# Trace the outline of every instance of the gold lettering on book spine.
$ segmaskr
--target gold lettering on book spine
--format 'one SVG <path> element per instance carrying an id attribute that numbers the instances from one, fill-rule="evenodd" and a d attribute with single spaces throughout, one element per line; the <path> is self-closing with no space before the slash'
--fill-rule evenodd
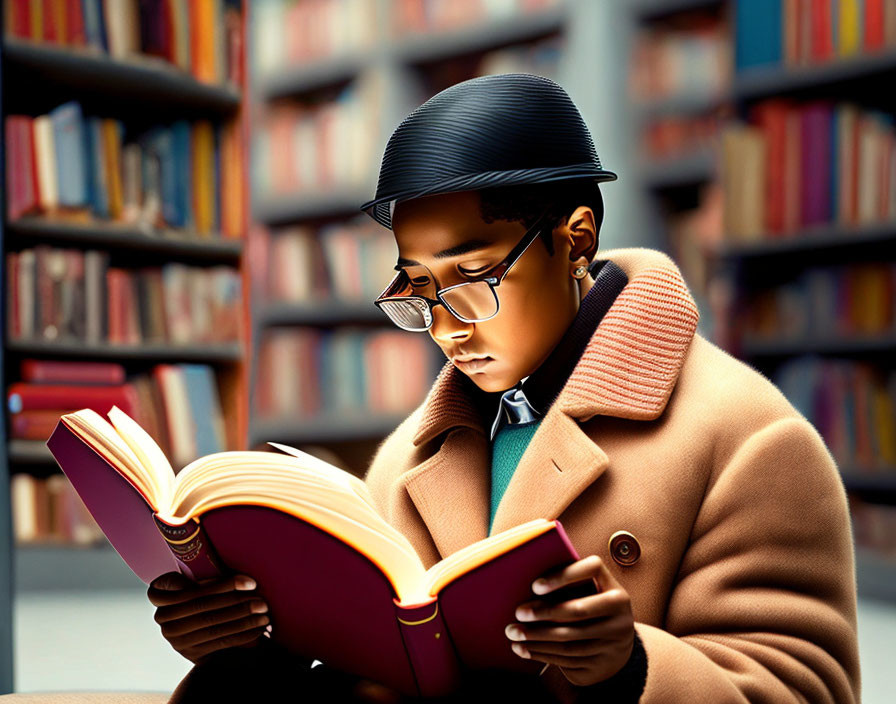
<path id="1" fill-rule="evenodd" d="M 186 532 L 184 528 L 171 529 L 170 527 L 164 526 L 167 530 L 163 532 L 163 536 L 179 559 L 184 562 L 189 562 L 195 559 L 200 555 L 204 543 L 201 534 L 201 527 L 197 521 L 195 530 L 188 537 L 180 539 L 175 539 L 168 537 L 167 532 L 180 533 Z"/>

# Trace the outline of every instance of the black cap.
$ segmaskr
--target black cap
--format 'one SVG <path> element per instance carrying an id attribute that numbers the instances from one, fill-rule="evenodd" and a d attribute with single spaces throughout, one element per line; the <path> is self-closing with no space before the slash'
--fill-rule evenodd
<path id="1" fill-rule="evenodd" d="M 618 175 L 602 168 L 589 131 L 579 111 L 563 88 L 550 79 L 530 74 L 503 74 L 479 77 L 456 84 L 438 93 L 409 114 L 394 131 L 387 143 L 381 165 L 375 198 L 360 207 L 379 223 L 390 229 L 393 202 L 430 195 L 503 186 L 544 183 L 575 179 L 587 179 L 599 182 L 616 180 Z"/>

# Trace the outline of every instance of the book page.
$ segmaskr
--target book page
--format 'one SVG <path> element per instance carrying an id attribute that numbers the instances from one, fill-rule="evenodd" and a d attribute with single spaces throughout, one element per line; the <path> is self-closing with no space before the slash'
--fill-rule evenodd
<path id="1" fill-rule="evenodd" d="M 113 406 L 108 413 L 109 418 L 116 431 L 125 441 L 145 468 L 151 472 L 161 497 L 165 497 L 165 502 L 170 500 L 175 476 L 174 471 L 168 459 L 155 441 L 137 422 L 116 406 Z M 158 505 L 163 505 L 160 500 Z"/>
<path id="2" fill-rule="evenodd" d="M 164 504 L 167 497 L 161 495 L 161 491 L 156 482 L 154 473 L 145 467 L 138 457 L 107 420 L 91 409 L 83 409 L 76 412 L 62 415 L 61 421 L 89 446 L 113 466 L 138 489 L 150 505 L 157 510 L 160 503 Z"/>

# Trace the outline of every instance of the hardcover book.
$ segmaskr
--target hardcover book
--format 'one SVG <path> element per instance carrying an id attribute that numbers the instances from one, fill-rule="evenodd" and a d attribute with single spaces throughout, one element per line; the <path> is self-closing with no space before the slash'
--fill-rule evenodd
<path id="1" fill-rule="evenodd" d="M 133 571 L 147 584 L 165 572 L 178 571 L 196 581 L 237 573 L 251 575 L 270 610 L 272 639 L 294 653 L 382 683 L 407 694 L 435 697 L 453 690 L 465 670 L 501 669 L 537 673 L 542 664 L 515 656 L 504 633 L 518 605 L 533 598 L 531 583 L 546 572 L 579 559 L 559 522 L 540 519 L 528 522 L 465 547 L 426 569 L 408 539 L 382 518 L 362 480 L 299 450 L 272 443 L 281 452 L 229 451 L 202 456 L 176 473 L 153 439 L 123 411 L 113 406 L 106 419 L 88 408 L 61 417 L 47 445 L 107 538 Z"/>

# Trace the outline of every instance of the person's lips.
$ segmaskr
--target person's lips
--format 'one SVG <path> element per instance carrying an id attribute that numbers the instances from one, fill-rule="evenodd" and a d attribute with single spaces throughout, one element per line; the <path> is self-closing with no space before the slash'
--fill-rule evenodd
<path id="1" fill-rule="evenodd" d="M 487 355 L 476 355 L 468 354 L 466 355 L 459 355 L 452 358 L 452 363 L 463 372 L 469 374 L 479 372 L 489 365 L 494 359 Z"/>

